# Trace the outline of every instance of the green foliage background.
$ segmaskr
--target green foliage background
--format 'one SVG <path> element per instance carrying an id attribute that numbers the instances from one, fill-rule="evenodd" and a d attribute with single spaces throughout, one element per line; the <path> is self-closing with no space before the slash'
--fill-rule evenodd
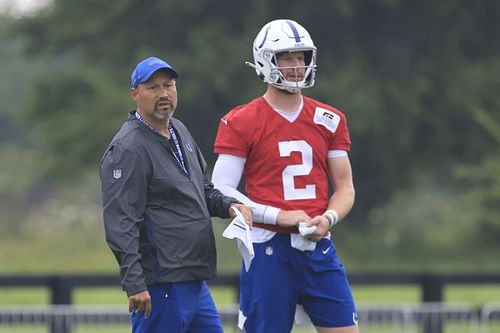
<path id="1" fill-rule="evenodd" d="M 251 46 L 256 33 L 268 20 L 287 17 L 296 20 L 308 28 L 319 50 L 317 86 L 303 93 L 338 107 L 347 115 L 353 143 L 351 155 L 357 192 L 356 206 L 346 221 L 335 228 L 334 236 L 341 255 L 349 270 L 499 271 L 500 229 L 500 100 L 500 2 L 493 0 L 472 1 L 462 0 L 423 0 L 249 1 L 219 0 L 152 1 L 54 0 L 51 6 L 28 17 L 4 14 L 0 19 L 0 102 L 0 272 L 69 271 L 116 271 L 115 264 L 105 244 L 101 225 L 100 194 L 97 172 L 102 151 L 134 105 L 129 95 L 129 76 L 136 62 L 152 54 L 167 59 L 182 74 L 178 83 L 180 103 L 176 114 L 191 130 L 211 166 L 215 160 L 212 145 L 219 119 L 231 108 L 263 93 L 265 86 L 243 62 L 252 58 Z M 218 239 L 221 271 L 237 271 L 239 262 L 233 242 Z M 219 235 L 227 221 L 214 220 Z"/>

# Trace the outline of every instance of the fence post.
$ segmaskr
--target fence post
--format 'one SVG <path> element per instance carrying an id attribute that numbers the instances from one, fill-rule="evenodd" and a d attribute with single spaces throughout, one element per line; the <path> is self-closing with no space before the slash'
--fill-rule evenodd
<path id="1" fill-rule="evenodd" d="M 49 285 L 51 292 L 51 301 L 52 305 L 72 305 L 72 295 L 73 285 L 71 282 L 71 278 L 63 276 L 52 276 L 50 279 Z M 50 323 L 49 329 L 50 333 L 71 333 L 72 330 L 70 321 L 66 318 L 57 314 L 53 314 L 53 319 Z"/>
<path id="2" fill-rule="evenodd" d="M 421 285 L 422 289 L 422 300 L 424 303 L 437 302 L 443 302 L 443 291 L 444 285 L 442 279 L 435 275 L 427 274 L 422 277 Z M 443 323 L 442 319 L 438 313 L 429 312 L 422 317 L 422 325 L 424 333 L 443 333 Z"/>

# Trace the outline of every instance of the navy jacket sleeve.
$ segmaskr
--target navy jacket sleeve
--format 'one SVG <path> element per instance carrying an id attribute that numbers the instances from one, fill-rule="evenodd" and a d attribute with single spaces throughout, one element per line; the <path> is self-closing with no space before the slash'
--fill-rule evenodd
<path id="1" fill-rule="evenodd" d="M 148 179 L 146 168 L 138 153 L 123 149 L 118 143 L 110 147 L 103 158 L 101 164 L 100 172 L 103 200 L 103 215 L 106 240 L 120 266 L 121 283 L 128 296 L 147 290 L 146 282 L 140 263 L 139 245 L 140 227 L 143 222 L 143 218 L 146 200 Z"/>

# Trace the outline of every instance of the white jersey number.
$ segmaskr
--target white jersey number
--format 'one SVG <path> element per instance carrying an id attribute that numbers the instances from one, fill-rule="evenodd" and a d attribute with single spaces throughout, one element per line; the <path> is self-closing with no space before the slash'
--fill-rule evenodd
<path id="1" fill-rule="evenodd" d="M 296 141 L 286 141 L 278 143 L 279 149 L 280 157 L 286 157 L 290 156 L 292 152 L 300 152 L 302 156 L 302 164 L 290 165 L 285 168 L 282 173 L 282 177 L 284 193 L 284 199 L 287 200 L 312 199 L 316 199 L 316 186 L 313 184 L 306 185 L 305 188 L 295 188 L 294 176 L 301 176 L 310 174 L 313 166 L 313 159 L 312 148 L 305 140 L 298 140 Z"/>

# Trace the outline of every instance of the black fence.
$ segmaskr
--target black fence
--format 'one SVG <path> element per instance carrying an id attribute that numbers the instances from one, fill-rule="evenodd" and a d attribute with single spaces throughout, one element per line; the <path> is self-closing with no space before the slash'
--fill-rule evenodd
<path id="1" fill-rule="evenodd" d="M 75 288 L 115 287 L 120 287 L 120 280 L 118 276 L 114 275 L 91 275 L 87 274 L 83 275 L 71 274 L 60 274 L 56 275 L 18 275 L 0 276 L 0 288 L 19 287 L 47 287 L 50 291 L 51 304 L 56 305 L 66 305 L 73 304 L 73 292 Z M 218 286 L 231 287 L 239 290 L 239 275 L 222 275 L 208 283 L 212 286 Z"/>
<path id="2" fill-rule="evenodd" d="M 443 301 L 444 287 L 455 284 L 473 285 L 486 284 L 500 284 L 500 274 L 427 274 L 391 273 L 379 274 L 367 273 L 363 274 L 359 273 L 355 274 L 350 273 L 350 281 L 352 285 L 371 285 L 375 286 L 390 285 L 417 285 L 421 290 L 422 304 L 437 304 Z M 59 274 L 57 275 L 18 275 L 0 276 L 0 288 L 28 287 L 45 287 L 50 290 L 51 304 L 55 306 L 73 304 L 73 291 L 77 288 L 118 287 L 120 283 L 118 275 L 97 275 Z M 437 316 L 435 312 L 420 311 L 415 318 L 425 333 L 443 333 L 443 323 L 448 320 L 446 316 Z M 82 315 L 72 318 L 69 313 L 58 320 L 54 317 L 50 320 L 40 315 L 43 322 L 49 323 L 50 333 L 71 333 L 71 324 L 79 321 Z M 208 282 L 210 286 L 225 287 L 233 288 L 239 295 L 239 275 L 222 275 Z M 0 325 L 3 321 L 7 323 L 12 319 L 10 314 L 6 317 L 0 316 Z M 111 313 L 112 322 L 118 318 L 122 321 L 125 317 L 121 314 L 114 317 Z M 474 316 L 479 316 L 479 308 L 476 313 L 469 311 Z M 226 315 L 227 321 L 234 317 L 230 315 Z M 367 316 L 372 314 L 367 312 Z"/>

